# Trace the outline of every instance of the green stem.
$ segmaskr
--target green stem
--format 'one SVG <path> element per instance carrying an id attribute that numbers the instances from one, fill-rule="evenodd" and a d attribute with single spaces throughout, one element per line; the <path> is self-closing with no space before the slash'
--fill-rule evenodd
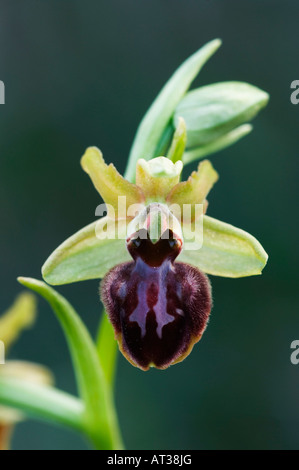
<path id="1" fill-rule="evenodd" d="M 0 377 L 0 400 L 1 404 L 21 411 L 33 417 L 45 420 L 71 428 L 77 431 L 84 432 L 83 425 L 83 419 L 84 407 L 82 401 L 66 393 L 53 388 L 34 384 L 13 378 L 5 377 Z"/>

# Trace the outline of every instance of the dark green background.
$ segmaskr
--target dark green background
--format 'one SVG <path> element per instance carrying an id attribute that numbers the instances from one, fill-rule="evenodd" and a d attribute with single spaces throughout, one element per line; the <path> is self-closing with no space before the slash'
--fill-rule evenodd
<path id="1" fill-rule="evenodd" d="M 226 80 L 242 80 L 257 85 L 271 94 L 270 104 L 254 122 L 255 132 L 236 145 L 212 157 L 221 178 L 210 196 L 209 214 L 247 230 L 260 240 L 270 255 L 269 263 L 262 276 L 236 280 L 213 278 L 214 308 L 209 327 L 203 339 L 186 361 L 166 371 L 140 372 L 120 357 L 116 391 L 117 405 L 127 448 L 136 449 L 291 449 L 298 448 L 299 410 L 299 368 L 290 363 L 290 343 L 299 337 L 298 282 L 298 138 L 299 108 L 290 103 L 290 83 L 299 77 L 298 0 L 112 0 L 106 1 L 92 0 L 8 0 L 0 2 L 0 78 L 6 85 L 6 104 L 0 107 L 0 176 L 1 310 L 7 308 L 21 289 L 15 280 L 18 275 L 40 277 L 40 267 L 54 248 L 67 237 L 94 219 L 94 210 L 100 200 L 78 162 L 87 145 L 99 145 L 108 162 L 113 161 L 122 172 L 138 122 L 164 83 L 183 60 L 211 38 L 221 37 L 225 43 L 202 72 L 197 85 Z M 75 393 L 75 385 L 68 352 L 62 333 L 49 307 L 40 300 L 40 315 L 35 329 L 25 334 L 12 351 L 12 356 L 47 364 L 55 373 L 59 387 Z M 81 438 L 64 430 L 29 421 L 18 427 L 14 440 L 15 449 L 61 449 L 86 448 Z M 101 314 L 97 280 L 58 289 L 73 303 L 94 335 Z"/>

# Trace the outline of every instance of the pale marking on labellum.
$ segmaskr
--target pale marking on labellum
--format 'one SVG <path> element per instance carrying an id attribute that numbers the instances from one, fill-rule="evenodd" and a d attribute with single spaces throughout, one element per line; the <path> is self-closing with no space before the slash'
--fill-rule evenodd
<path id="1" fill-rule="evenodd" d="M 163 278 L 168 270 L 167 263 L 165 268 L 158 271 L 158 279 L 156 271 L 149 277 L 153 277 L 154 283 L 158 285 L 158 298 L 153 310 L 155 314 L 157 323 L 156 331 L 159 338 L 162 339 L 162 330 L 165 325 L 174 321 L 174 316 L 167 313 L 167 291 L 166 293 L 167 286 L 163 282 Z M 141 336 L 144 337 L 146 333 L 146 324 L 147 316 L 149 312 L 149 308 L 147 300 L 147 288 L 150 282 L 141 280 L 137 288 L 138 304 L 134 311 L 130 314 L 129 319 L 131 321 L 136 321 L 141 329 Z M 141 306 L 147 306 L 148 310 L 144 315 L 144 308 Z"/>

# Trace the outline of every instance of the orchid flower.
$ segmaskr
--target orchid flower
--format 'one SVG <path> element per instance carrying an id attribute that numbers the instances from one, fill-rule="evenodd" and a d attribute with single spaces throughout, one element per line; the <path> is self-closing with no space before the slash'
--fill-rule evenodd
<path id="1" fill-rule="evenodd" d="M 146 371 L 151 366 L 163 369 L 185 358 L 200 339 L 206 327 L 212 305 L 210 284 L 206 274 L 230 277 L 238 277 L 260 274 L 267 260 L 265 251 L 256 239 L 244 231 L 205 215 L 207 207 L 207 195 L 219 177 L 209 160 L 202 161 L 186 182 L 180 181 L 183 164 L 181 160 L 174 162 L 168 158 L 158 157 L 148 161 L 139 158 L 136 166 L 135 185 L 121 176 L 112 164 L 107 166 L 99 149 L 93 147 L 88 149 L 82 158 L 81 164 L 106 204 L 107 215 L 75 234 L 54 251 L 43 267 L 43 275 L 46 281 L 52 284 L 61 284 L 95 278 L 104 278 L 101 285 L 101 296 L 114 330 L 121 351 L 132 364 Z M 183 211 L 187 208 L 187 216 Z"/>
<path id="2" fill-rule="evenodd" d="M 202 336 L 207 326 L 212 306 L 211 286 L 208 275 L 235 278 L 260 274 L 267 261 L 267 255 L 260 243 L 251 235 L 231 225 L 208 216 L 208 194 L 218 179 L 218 174 L 209 160 L 203 160 L 185 181 L 181 180 L 182 171 L 189 164 L 230 146 L 248 134 L 252 129 L 250 122 L 268 102 L 269 94 L 247 83 L 231 82 L 215 83 L 189 91 L 191 84 L 206 63 L 221 45 L 221 41 L 216 39 L 205 45 L 183 63 L 165 85 L 139 125 L 128 159 L 125 175 L 121 175 L 112 163 L 107 165 L 100 150 L 95 147 L 88 148 L 81 160 L 82 168 L 90 177 L 104 204 L 99 204 L 95 212 L 97 220 L 70 237 L 52 253 L 42 268 L 43 278 L 48 284 L 32 278 L 22 277 L 18 279 L 21 284 L 42 296 L 50 305 L 57 318 L 66 337 L 75 372 L 78 389 L 78 398 L 49 386 L 30 386 L 5 376 L 3 371 L 9 371 L 9 364 L 0 369 L 0 403 L 30 415 L 68 426 L 86 436 L 96 449 L 123 449 L 123 444 L 113 397 L 113 382 L 115 367 L 116 339 L 123 354 L 133 365 L 143 370 L 153 367 L 164 369 L 185 359 Z M 100 294 L 106 311 L 102 318 L 97 341 L 93 340 L 80 316 L 65 298 L 48 285 L 61 285 L 91 279 L 101 279 Z M 0 437 L 8 427 L 1 427 L 0 409 Z"/>
<path id="3" fill-rule="evenodd" d="M 217 83 L 186 93 L 190 84 L 203 65 L 220 46 L 220 41 L 216 40 L 209 43 L 188 59 L 166 84 L 139 126 L 131 152 L 125 177 L 121 176 L 113 164 L 107 165 L 100 150 L 95 147 L 88 148 L 81 161 L 82 168 L 89 176 L 105 203 L 106 215 L 103 205 L 99 205 L 95 213 L 100 219 L 79 231 L 56 249 L 43 266 L 43 277 L 49 284 L 58 285 L 102 277 L 101 296 L 121 351 L 132 364 L 144 370 L 152 366 L 163 369 L 184 359 L 200 339 L 207 325 L 212 304 L 210 284 L 206 274 L 229 277 L 239 277 L 260 274 L 267 261 L 267 255 L 258 241 L 247 233 L 228 224 L 207 216 L 207 195 L 219 177 L 209 160 L 204 160 L 185 182 L 180 181 L 183 166 L 197 159 L 231 145 L 249 132 L 252 128 L 246 121 L 251 120 L 268 101 L 268 94 L 251 85 L 238 82 Z"/>

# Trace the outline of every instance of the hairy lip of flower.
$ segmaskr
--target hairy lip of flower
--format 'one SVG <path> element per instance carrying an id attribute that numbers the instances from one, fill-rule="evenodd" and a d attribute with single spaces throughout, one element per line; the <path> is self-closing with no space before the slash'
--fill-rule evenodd
<path id="1" fill-rule="evenodd" d="M 182 242 L 170 229 L 165 238 L 161 238 L 153 244 L 146 229 L 142 229 L 132 236 L 127 242 L 128 250 L 134 261 L 114 267 L 104 278 L 101 285 L 101 295 L 111 322 L 114 327 L 121 351 L 132 364 L 144 370 L 153 367 L 164 369 L 170 365 L 183 360 L 189 353 L 195 343 L 199 341 L 207 324 L 211 308 L 211 300 L 210 285 L 206 276 L 195 268 L 184 263 L 176 263 L 175 260 L 181 250 Z"/>

